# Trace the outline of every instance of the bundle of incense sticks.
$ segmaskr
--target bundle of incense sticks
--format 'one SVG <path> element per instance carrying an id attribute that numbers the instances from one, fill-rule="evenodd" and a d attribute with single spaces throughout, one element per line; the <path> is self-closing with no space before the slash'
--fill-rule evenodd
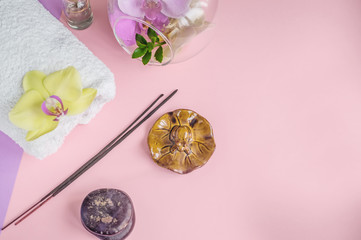
<path id="1" fill-rule="evenodd" d="M 15 225 L 17 225 L 51 199 L 57 195 L 85 172 L 98 162 L 107 154 L 127 137 L 134 131 L 143 123 L 148 119 L 163 105 L 172 97 L 175 95 L 178 90 L 174 90 L 170 95 L 161 102 L 152 110 L 145 116 L 144 115 L 155 105 L 157 101 L 165 95 L 162 94 L 133 121 L 130 125 L 100 151 L 61 183 L 47 194 L 39 201 L 10 222 L 1 229 L 2 231 L 15 222 Z"/>

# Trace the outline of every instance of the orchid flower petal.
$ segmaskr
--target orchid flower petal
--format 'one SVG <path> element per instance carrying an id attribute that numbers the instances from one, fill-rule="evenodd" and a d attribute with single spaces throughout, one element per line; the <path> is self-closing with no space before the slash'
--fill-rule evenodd
<path id="1" fill-rule="evenodd" d="M 118 5 L 120 10 L 124 13 L 131 16 L 136 17 L 142 18 L 144 17 L 144 13 L 142 10 L 143 0 L 118 0 Z"/>
<path id="2" fill-rule="evenodd" d="M 81 96 L 82 88 L 80 75 L 78 71 L 73 67 L 68 67 L 68 68 L 55 72 L 49 75 L 44 79 L 43 83 L 45 87 L 49 92 L 50 94 L 58 96 L 63 100 L 71 101 L 75 101 Z"/>
<path id="3" fill-rule="evenodd" d="M 48 91 L 45 88 L 43 84 L 43 81 L 47 75 L 40 71 L 30 71 L 26 73 L 23 79 L 23 88 L 25 92 L 31 90 L 35 90 L 41 94 L 44 99 L 45 97 L 45 99 L 50 96 L 49 95 Z"/>
<path id="4" fill-rule="evenodd" d="M 191 0 L 161 0 L 162 4 L 162 8 L 161 12 L 167 16 L 173 18 L 178 18 L 186 14 L 186 13 L 189 9 L 189 6 L 191 2 Z"/>
<path id="5" fill-rule="evenodd" d="M 31 130 L 40 129 L 45 123 L 47 120 L 53 120 L 43 113 L 41 106 L 44 99 L 36 90 L 30 90 L 25 92 L 14 107 L 9 114 L 9 118 L 12 123 L 18 127 L 27 130 Z"/>
<path id="6" fill-rule="evenodd" d="M 71 102 L 64 101 L 64 105 L 68 108 L 68 114 L 71 115 L 75 115 L 83 112 L 87 109 L 88 109 L 92 102 L 96 96 L 97 92 L 97 90 L 92 88 L 84 88 L 81 96 L 77 101 Z"/>
<path id="7" fill-rule="evenodd" d="M 135 39 L 136 33 L 140 34 L 140 29 L 138 25 L 134 20 L 126 19 L 121 19 L 117 24 L 115 27 L 115 31 L 117 35 L 123 42 L 126 46 L 131 46 L 136 44 L 136 40 Z"/>
<path id="8" fill-rule="evenodd" d="M 152 25 L 153 25 L 158 29 L 162 31 L 166 28 L 165 27 L 169 24 L 169 18 L 163 14 L 164 13 L 159 12 L 156 17 L 152 22 L 151 20 Z"/>
<path id="9" fill-rule="evenodd" d="M 46 121 L 42 127 L 40 129 L 29 131 L 26 136 L 26 140 L 28 141 L 32 141 L 45 134 L 53 130 L 58 126 L 58 122 L 57 121 L 53 121 L 49 120 L 51 121 Z"/>

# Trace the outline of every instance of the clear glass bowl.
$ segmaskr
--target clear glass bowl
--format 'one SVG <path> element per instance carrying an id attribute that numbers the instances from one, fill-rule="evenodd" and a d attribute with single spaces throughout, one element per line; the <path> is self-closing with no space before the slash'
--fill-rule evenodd
<path id="1" fill-rule="evenodd" d="M 121 47 L 129 54 L 134 57 L 144 61 L 144 57 L 149 59 L 148 65 L 165 65 L 184 61 L 194 56 L 204 49 L 213 37 L 214 31 L 214 19 L 218 3 L 218 0 L 108 0 L 108 15 L 110 24 L 113 30 L 114 35 Z M 142 35 L 140 37 L 136 38 L 136 34 Z M 132 55 L 136 50 L 137 54 Z"/>

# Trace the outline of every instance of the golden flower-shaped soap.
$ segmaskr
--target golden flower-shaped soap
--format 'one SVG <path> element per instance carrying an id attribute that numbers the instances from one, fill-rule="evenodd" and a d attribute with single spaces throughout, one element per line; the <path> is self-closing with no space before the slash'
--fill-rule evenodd
<path id="1" fill-rule="evenodd" d="M 212 128 L 209 122 L 204 117 L 191 110 L 179 109 L 172 112 L 169 112 L 160 117 L 155 123 L 151 129 L 148 136 L 148 145 L 153 159 L 158 165 L 178 173 L 183 174 L 188 173 L 204 165 L 210 158 L 216 148 Z"/>

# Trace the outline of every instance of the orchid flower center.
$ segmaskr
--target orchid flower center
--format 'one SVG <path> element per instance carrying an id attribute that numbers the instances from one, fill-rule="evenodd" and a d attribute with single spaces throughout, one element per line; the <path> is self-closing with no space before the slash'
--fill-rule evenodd
<path id="1" fill-rule="evenodd" d="M 150 20 L 155 20 L 159 15 L 162 8 L 161 3 L 159 0 L 144 0 L 143 2 L 142 9 L 145 13 L 146 17 Z"/>
<path id="2" fill-rule="evenodd" d="M 161 6 L 161 4 L 159 0 L 144 0 L 143 3 L 143 7 L 149 9 L 153 9 L 160 8 Z"/>
<path id="3" fill-rule="evenodd" d="M 45 114 L 51 116 L 55 116 L 54 122 L 55 121 L 59 121 L 62 117 L 66 115 L 68 111 L 68 109 L 65 110 L 64 107 L 63 103 L 60 97 L 56 96 L 57 95 L 53 95 L 49 97 L 42 103 L 42 109 Z"/>

